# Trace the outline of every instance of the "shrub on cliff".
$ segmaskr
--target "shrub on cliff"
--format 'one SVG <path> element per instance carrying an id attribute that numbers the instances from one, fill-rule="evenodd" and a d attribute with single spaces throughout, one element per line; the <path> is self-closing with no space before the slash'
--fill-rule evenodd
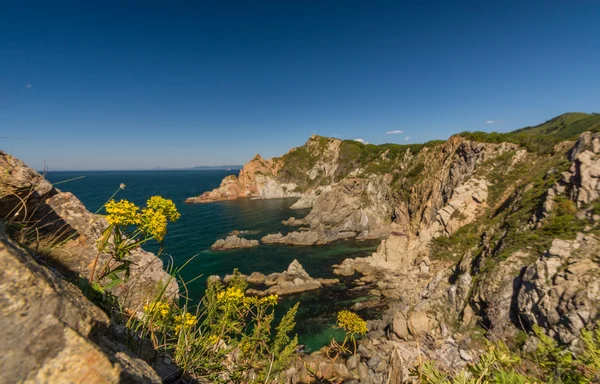
<path id="1" fill-rule="evenodd" d="M 525 353 L 521 355 L 510 351 L 504 343 L 489 344 L 486 350 L 476 363 L 470 364 L 466 369 L 453 373 L 447 373 L 437 369 L 433 362 L 427 362 L 412 370 L 413 374 L 420 378 L 420 382 L 427 384 L 498 383 L 504 384 L 531 383 L 582 384 L 600 381 L 600 328 L 598 324 L 595 331 L 583 330 L 580 336 L 578 353 L 573 352 L 558 344 L 555 340 L 545 334 L 540 327 L 534 326 L 534 332 L 537 338 L 537 346 L 535 351 L 529 354 Z"/>

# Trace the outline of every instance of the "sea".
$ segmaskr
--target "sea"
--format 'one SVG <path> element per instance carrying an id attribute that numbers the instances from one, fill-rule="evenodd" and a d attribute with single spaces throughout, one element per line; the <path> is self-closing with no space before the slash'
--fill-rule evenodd
<path id="1" fill-rule="evenodd" d="M 243 236 L 250 239 L 260 239 L 265 234 L 290 231 L 280 222 L 292 216 L 300 218 L 308 214 L 309 210 L 293 210 L 289 208 L 297 199 L 242 199 L 204 204 L 183 204 L 187 197 L 196 196 L 219 186 L 222 179 L 231 174 L 237 174 L 238 170 L 162 170 L 158 171 L 79 171 L 49 172 L 44 176 L 59 189 L 74 193 L 90 211 L 102 213 L 101 207 L 119 189 L 115 199 L 126 199 L 142 206 L 150 196 L 159 195 L 174 201 L 182 217 L 178 221 L 169 225 L 161 259 L 177 268 L 189 261 L 180 273 L 183 280 L 192 281 L 187 287 L 190 300 L 198 300 L 202 297 L 208 276 L 217 275 L 222 277 L 236 269 L 245 274 L 257 271 L 265 274 L 284 271 L 293 260 L 297 259 L 312 277 L 333 278 L 332 265 L 342 262 L 345 258 L 369 256 L 376 248 L 377 242 L 345 241 L 327 245 L 309 246 L 261 245 L 255 248 L 216 252 L 211 252 L 210 247 L 217 239 L 226 237 L 232 230 L 249 231 Z M 340 337 L 340 331 L 333 328 L 338 311 L 366 298 L 350 293 L 351 280 L 342 280 L 339 285 L 324 289 L 286 297 L 277 305 L 277 318 L 296 302 L 300 301 L 296 329 L 300 343 L 305 345 L 307 350 L 315 350 L 329 343 L 332 337 Z M 157 244 L 149 244 L 144 247 L 150 251 L 157 252 Z M 119 190 L 120 184 L 125 184 L 125 189 Z"/>

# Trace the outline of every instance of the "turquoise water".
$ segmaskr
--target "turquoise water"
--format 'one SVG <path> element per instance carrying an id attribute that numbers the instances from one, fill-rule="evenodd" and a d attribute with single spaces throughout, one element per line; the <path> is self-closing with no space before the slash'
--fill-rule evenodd
<path id="1" fill-rule="evenodd" d="M 49 181 L 55 183 L 80 177 L 79 179 L 58 184 L 56 188 L 74 193 L 90 211 L 97 211 L 123 182 L 127 187 L 116 196 L 143 205 L 151 195 L 159 195 L 174 200 L 182 216 L 176 223 L 170 224 L 169 233 L 165 240 L 163 259 L 172 258 L 177 267 L 195 256 L 182 272 L 182 277 L 188 281 L 198 276 L 202 276 L 189 286 L 190 298 L 201 298 L 204 289 L 206 277 L 216 274 L 222 276 L 237 268 L 243 273 L 258 271 L 266 274 L 285 270 L 294 259 L 298 260 L 312 277 L 333 277 L 331 266 L 347 258 L 369 255 L 378 244 L 371 242 L 343 242 L 319 247 L 296 247 L 276 245 L 263 245 L 250 249 L 214 252 L 209 249 L 216 239 L 225 237 L 232 229 L 254 231 L 247 238 L 259 238 L 268 233 L 285 232 L 289 229 L 280 223 L 291 216 L 301 217 L 309 212 L 288 209 L 295 199 L 252 200 L 244 199 L 233 201 L 189 205 L 182 202 L 187 198 L 219 186 L 221 180 L 226 176 L 238 172 L 213 170 L 203 171 L 121 171 L 99 172 L 50 172 L 45 176 Z M 324 345 L 330 339 L 336 311 L 349 305 L 353 299 L 347 293 L 343 285 L 287 298 L 278 306 L 281 312 L 297 301 L 301 302 L 296 329 L 301 342 L 314 349 Z M 149 246 L 148 250 L 155 251 L 157 247 Z"/>

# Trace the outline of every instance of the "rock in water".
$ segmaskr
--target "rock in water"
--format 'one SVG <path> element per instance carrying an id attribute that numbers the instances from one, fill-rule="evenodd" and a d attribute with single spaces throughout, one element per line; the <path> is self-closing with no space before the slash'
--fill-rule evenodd
<path id="1" fill-rule="evenodd" d="M 259 240 L 252 240 L 241 238 L 236 235 L 231 235 L 226 238 L 217 240 L 211 247 L 211 250 L 217 251 L 226 250 L 255 247 L 259 245 Z"/>

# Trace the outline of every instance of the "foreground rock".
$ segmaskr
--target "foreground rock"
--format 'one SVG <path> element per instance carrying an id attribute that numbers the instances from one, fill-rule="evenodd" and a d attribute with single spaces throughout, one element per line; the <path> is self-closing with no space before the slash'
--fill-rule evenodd
<path id="1" fill-rule="evenodd" d="M 26 229 L 14 234 L 29 244 L 31 249 L 37 249 L 39 253 L 35 257 L 40 257 L 69 277 L 89 276 L 94 261 L 98 253 L 96 243 L 109 223 L 101 216 L 91 213 L 85 207 L 73 194 L 56 189 L 38 173 L 29 168 L 21 161 L 5 153 L 0 150 L 0 169 L 4 175 L 0 180 L 0 219 L 7 219 Z M 122 305 L 132 309 L 139 309 L 156 295 L 160 286 L 168 285 L 167 295 L 176 295 L 178 291 L 178 284 L 164 269 L 163 262 L 153 254 L 138 247 L 132 251 L 129 258 L 132 262 L 130 271 L 131 275 L 127 282 L 112 289 L 111 293 L 118 297 Z M 99 254 L 98 265 L 103 265 L 110 257 L 106 254 Z"/>
<path id="2" fill-rule="evenodd" d="M 1 383 L 29 382 L 50 383 L 120 383 L 124 382 L 147 383 L 161 383 L 161 378 L 142 360 L 137 358 L 124 346 L 110 339 L 108 330 L 109 320 L 105 313 L 86 299 L 79 290 L 36 262 L 0 233 L 0 330 L 0 343 L 4 354 L 0 361 L 0 369 L 3 373 Z"/>
<path id="3" fill-rule="evenodd" d="M 259 240 L 252 240 L 241 238 L 236 235 L 231 235 L 226 238 L 217 240 L 211 247 L 211 250 L 218 251 L 229 250 L 233 249 L 250 248 L 255 247 L 259 245 Z"/>

